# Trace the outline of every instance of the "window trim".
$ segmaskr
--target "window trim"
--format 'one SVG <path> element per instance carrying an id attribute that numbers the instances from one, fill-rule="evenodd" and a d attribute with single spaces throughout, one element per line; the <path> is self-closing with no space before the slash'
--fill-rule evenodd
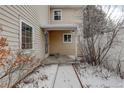
<path id="1" fill-rule="evenodd" d="M 53 9 L 52 13 L 53 11 L 53 20 L 56 21 L 62 21 L 62 9 Z M 61 19 L 59 20 L 55 20 L 54 17 L 54 12 L 56 11 L 60 11 L 61 13 Z"/>
<path id="2" fill-rule="evenodd" d="M 21 19 L 20 20 L 20 49 L 23 50 L 33 50 L 34 48 L 34 26 L 30 23 Z M 32 48 L 30 49 L 22 49 L 22 22 L 32 27 Z"/>
<path id="3" fill-rule="evenodd" d="M 64 33 L 63 36 L 63 43 L 72 43 L 72 33 Z M 65 34 L 66 35 L 71 35 L 71 42 L 65 42 L 64 39 Z"/>

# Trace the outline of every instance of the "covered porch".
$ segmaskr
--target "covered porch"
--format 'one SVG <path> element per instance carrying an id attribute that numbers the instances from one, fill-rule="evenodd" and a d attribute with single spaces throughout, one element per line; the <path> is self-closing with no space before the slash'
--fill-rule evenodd
<path id="1" fill-rule="evenodd" d="M 65 63 L 71 63 L 75 61 L 77 57 L 77 49 L 78 51 L 77 46 L 77 26 L 73 24 L 74 25 L 70 24 L 62 24 L 64 25 L 60 24 L 52 24 L 54 25 L 49 25 L 45 27 L 44 28 L 45 37 L 46 41 L 45 39 L 46 43 L 45 45 L 46 51 L 45 49 L 46 55 L 47 56 L 49 56 L 49 59 L 55 59 L 60 60 L 56 62 Z M 64 59 L 62 58 L 66 59 L 66 62 L 62 62 L 61 59 Z M 56 63 L 55 60 L 54 62 L 50 62 L 52 63 Z M 59 58 L 56 58 L 57 57 Z M 47 64 L 47 61 L 46 62 Z"/>

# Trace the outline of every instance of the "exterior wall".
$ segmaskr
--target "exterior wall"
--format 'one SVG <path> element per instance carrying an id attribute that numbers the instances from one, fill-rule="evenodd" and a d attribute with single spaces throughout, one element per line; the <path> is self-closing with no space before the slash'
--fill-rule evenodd
<path id="1" fill-rule="evenodd" d="M 44 25 L 48 24 L 49 18 L 49 6 L 47 5 L 33 5 L 32 7 L 36 9 L 36 13 L 38 14 L 38 17 L 41 27 Z"/>
<path id="2" fill-rule="evenodd" d="M 17 5 L 19 6 L 0 6 L 0 24 L 1 26 L 0 27 L 4 30 L 1 32 L 2 36 L 8 37 L 7 38 L 7 39 L 9 43 L 9 45 L 12 51 L 15 52 L 19 49 L 20 49 L 20 19 L 31 24 L 34 28 L 34 33 L 33 38 L 34 36 L 34 42 L 33 40 L 34 48 L 30 51 L 33 51 L 33 55 L 36 55 L 36 59 L 37 58 L 41 60 L 43 60 L 45 55 L 45 48 L 44 39 L 44 35 L 41 29 L 40 28 L 40 23 L 38 17 L 37 13 L 36 15 L 36 10 L 31 6 L 21 6 Z M 16 80 L 18 76 L 15 76 L 15 75 L 18 75 L 18 71 L 13 74 L 16 74 L 14 75 L 13 80 L 13 85 L 16 81 L 18 80 Z M 30 72 L 34 67 L 31 67 L 29 71 Z M 4 78 L 3 82 L 5 83 L 7 82 Z M 2 72 L 1 72 L 2 70 L 0 69 L 0 76 Z M 41 63 L 39 63 L 35 62 L 37 65 Z M 1 79 L 0 84 L 5 84 L 1 83 L 2 81 Z M 27 72 L 25 71 L 25 74 L 29 72 Z M 24 72 L 20 73 L 22 74 Z M 23 76 L 24 76 L 24 75 L 20 75 Z M 30 52 L 29 50 L 28 52 Z"/>
<path id="3" fill-rule="evenodd" d="M 51 24 L 78 24 L 78 23 L 81 23 L 81 20 L 80 20 L 79 15 L 81 15 L 81 11 L 80 11 L 80 8 L 63 8 L 61 9 L 62 10 L 62 20 L 59 20 L 57 21 L 53 19 L 53 10 L 57 8 L 52 8 L 50 9 L 50 22 Z M 60 9 L 60 8 L 59 8 Z"/>
<path id="4" fill-rule="evenodd" d="M 34 30 L 34 51 L 38 53 L 38 56 L 40 53 L 40 57 L 43 58 L 44 50 L 44 42 L 43 33 L 40 28 L 39 23 L 38 16 L 37 16 L 35 11 L 33 7 L 32 9 L 32 6 L 0 6 L 0 24 L 2 25 L 2 29 L 4 30 L 1 34 L 4 36 L 6 36 L 9 42 L 9 44 L 11 48 L 11 50 L 16 51 L 18 49 L 20 49 L 20 20 L 26 21 L 27 22 L 31 24 L 32 26 L 33 24 Z"/>
<path id="5" fill-rule="evenodd" d="M 49 50 L 50 54 L 54 54 L 58 53 L 62 55 L 75 55 L 75 37 L 74 33 L 73 33 L 70 31 L 66 31 L 62 30 L 64 31 L 50 31 L 49 34 Z M 64 43 L 63 40 L 63 34 L 65 33 L 72 33 L 72 43 Z"/>
<path id="6" fill-rule="evenodd" d="M 81 7 L 76 7 L 72 8 L 74 7 L 68 8 L 69 7 L 65 8 L 63 8 L 59 7 L 61 8 L 57 7 L 59 8 L 55 7 L 51 7 L 53 8 L 50 8 L 50 18 L 49 16 L 50 20 L 50 24 L 78 24 L 82 22 L 81 18 L 80 20 L 81 11 Z M 65 45 L 63 43 L 59 43 L 60 46 L 57 46 L 60 48 L 56 48 L 56 50 L 53 49 L 55 48 L 54 47 L 50 47 L 50 50 L 53 50 L 55 51 L 54 52 L 56 52 L 60 51 L 61 54 L 67 54 L 65 55 L 69 54 L 74 55 L 76 54 L 75 52 L 78 52 L 77 53 L 77 55 L 80 55 L 80 50 L 78 45 L 77 47 L 77 51 L 76 51 L 75 44 L 76 46 L 76 42 L 74 40 L 76 40 L 76 39 L 73 40 L 74 41 L 72 46 L 71 45 L 72 49 L 71 50 L 69 45 L 67 46 L 63 46 Z M 62 10 L 62 20 L 57 20 L 57 21 L 53 19 L 53 11 L 54 9 L 58 9 Z M 53 51 L 51 51 L 52 54 Z M 59 31 L 58 33 L 60 33 Z M 65 47 L 65 49 L 63 48 Z M 54 38 L 54 35 L 53 36 Z M 74 51 L 71 51 L 72 50 Z"/>

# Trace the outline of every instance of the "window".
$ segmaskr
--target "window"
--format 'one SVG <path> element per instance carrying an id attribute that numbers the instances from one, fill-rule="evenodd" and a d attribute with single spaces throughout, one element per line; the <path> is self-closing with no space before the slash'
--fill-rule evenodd
<path id="1" fill-rule="evenodd" d="M 72 43 L 72 35 L 70 34 L 64 34 L 64 38 L 62 39 L 64 39 L 64 43 Z"/>
<path id="2" fill-rule="evenodd" d="M 33 30 L 32 27 L 27 24 L 23 22 L 21 22 L 21 48 L 24 49 L 32 49 L 32 44 L 33 46 L 32 41 L 32 34 Z"/>
<path id="3" fill-rule="evenodd" d="M 60 10 L 56 9 L 58 10 L 53 10 L 53 14 L 54 20 L 61 20 L 62 14 L 61 10 Z"/>

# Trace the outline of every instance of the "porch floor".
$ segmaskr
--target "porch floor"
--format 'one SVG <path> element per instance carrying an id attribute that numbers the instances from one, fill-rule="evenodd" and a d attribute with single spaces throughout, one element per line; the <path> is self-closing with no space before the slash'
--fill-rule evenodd
<path id="1" fill-rule="evenodd" d="M 71 58 L 67 56 L 62 55 L 60 56 L 55 57 L 57 56 L 50 56 L 43 61 L 43 64 L 63 64 L 76 63 L 75 59 Z"/>

